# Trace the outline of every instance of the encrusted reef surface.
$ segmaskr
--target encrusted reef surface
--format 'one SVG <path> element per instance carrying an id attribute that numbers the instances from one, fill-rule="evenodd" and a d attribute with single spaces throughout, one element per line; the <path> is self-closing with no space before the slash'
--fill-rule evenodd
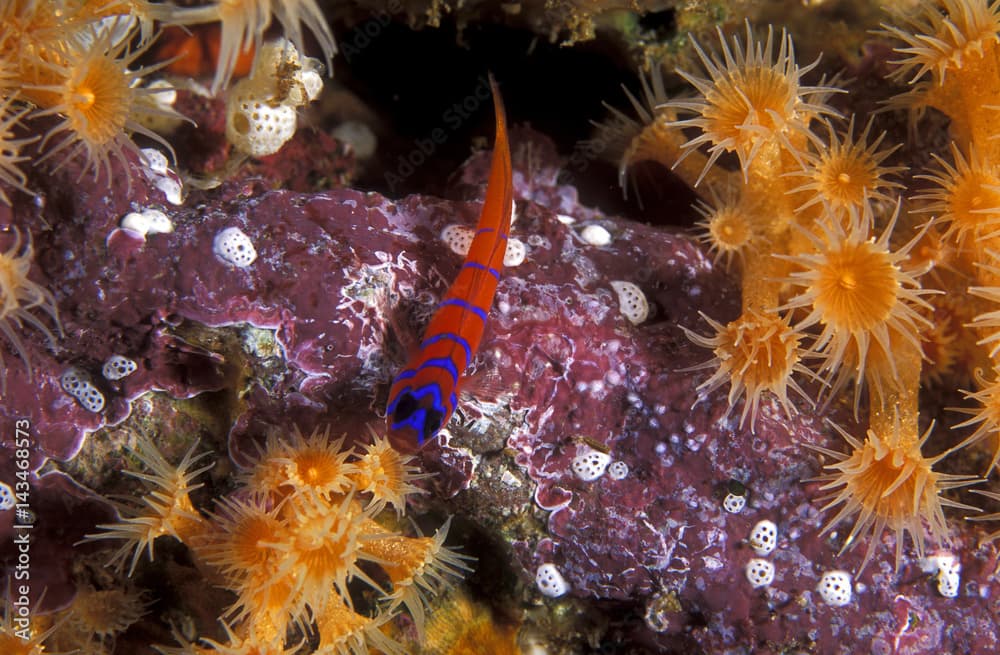
<path id="1" fill-rule="evenodd" d="M 220 3 L 206 15 L 193 3 L 16 1 L 0 8 L 0 585 L 0 653 L 427 655 L 715 653 L 1000 653 L 1000 497 L 995 470 L 1000 456 L 1000 240 L 1000 151 L 994 127 L 1000 100 L 1000 3 L 925 0 L 888 20 L 869 3 L 538 0 L 520 3 L 366 0 L 295 14 L 282 2 L 246 32 L 254 57 L 218 34 L 244 25 Z M 457 272 L 479 216 L 491 162 L 490 81 L 484 71 L 466 88 L 449 77 L 437 115 L 408 93 L 439 99 L 432 81 L 409 72 L 437 59 L 400 61 L 401 39 L 441 28 L 438 38 L 509 44 L 471 65 L 494 71 L 510 115 L 515 205 L 511 245 L 480 348 L 451 423 L 422 449 L 384 437 L 388 389 Z M 574 149 L 560 129 L 591 118 L 568 98 L 558 107 L 565 126 L 528 128 L 557 93 L 527 93 L 518 73 L 543 39 L 612 48 L 629 70 L 648 62 L 629 100 Z M 582 95 L 596 107 L 609 81 L 596 74 Z M 380 56 L 390 59 L 407 82 L 372 72 Z M 619 200 L 620 184 L 646 193 L 644 208 Z M 621 168 L 601 183 L 599 157 Z M 838 54 L 808 65 L 820 45 Z M 828 24 L 824 40 L 803 37 Z"/>
<path id="2" fill-rule="evenodd" d="M 850 653 L 990 652 L 998 648 L 997 545 L 976 546 L 980 532 L 953 516 L 950 551 L 961 560 L 961 586 L 955 598 L 940 594 L 936 564 L 905 555 L 899 573 L 893 572 L 893 536 L 887 533 L 845 607 L 831 605 L 816 589 L 824 572 L 857 568 L 863 548 L 836 556 L 845 539 L 844 525 L 823 536 L 816 486 L 800 482 L 819 472 L 819 459 L 805 444 L 838 449 L 838 438 L 812 410 L 785 417 L 778 403 L 763 402 L 754 432 L 739 426 L 738 410 L 725 419 L 727 403 L 721 391 L 699 401 L 695 387 L 706 374 L 690 370 L 707 356 L 687 342 L 680 326 L 698 327 L 698 312 L 725 317 L 739 311 L 730 279 L 686 233 L 629 222 L 581 205 L 550 141 L 520 128 L 513 133 L 517 211 L 514 234 L 528 246 L 526 260 L 508 270 L 500 286 L 470 396 L 449 433 L 420 453 L 436 496 L 494 543 L 484 567 L 520 579 L 516 603 L 531 608 L 524 633 L 556 652 L 789 652 Z M 161 401 L 203 395 L 213 413 L 188 411 L 189 434 L 228 434 L 229 453 L 243 466 L 255 455 L 248 440 L 295 424 L 305 432 L 320 424 L 359 439 L 383 407 L 387 383 L 404 351 L 461 261 L 439 237 L 448 224 L 473 225 L 489 153 L 472 157 L 456 178 L 451 199 L 411 196 L 397 200 L 349 189 L 309 193 L 269 189 L 261 178 L 241 176 L 174 207 L 143 175 L 135 175 L 130 193 L 117 181 L 112 195 L 68 190 L 73 167 L 55 176 L 36 204 L 21 198 L 13 205 L 19 227 L 31 233 L 42 277 L 58 299 L 65 336 L 52 353 L 40 333 L 24 335 L 34 378 L 15 359 L 8 363 L 4 424 L 30 415 L 33 469 L 49 458 L 91 486 L 103 484 L 116 465 L 99 456 L 115 429 L 85 434 L 116 423 L 160 425 L 178 410 Z M 109 517 L 107 506 L 58 472 L 38 479 L 38 543 L 53 563 L 48 602 L 67 602 L 72 543 Z M 174 231 L 141 237 L 119 228 L 125 214 L 153 207 L 166 213 Z M 257 257 L 242 268 L 219 257 L 216 237 L 230 227 L 243 231 Z M 70 367 L 98 388 L 106 402 L 99 412 L 89 411 L 65 392 L 60 380 Z M 640 289 L 651 311 L 638 326 L 629 321 L 613 282 L 630 282 Z M 101 365 L 114 354 L 136 361 L 137 371 L 117 382 L 103 378 Z M 773 550 L 755 554 L 750 532 L 764 519 L 778 527 Z M 754 557 L 773 564 L 773 582 L 755 589 L 745 571 Z M 555 584 L 566 587 L 558 598 L 543 597 L 534 585 L 539 569 L 557 572 Z M 3 480 L 12 480 L 13 442 L 3 438 Z M 3 530 L 3 561 L 15 564 L 8 519 Z M 54 520 L 48 503 L 66 508 L 59 530 L 42 529 Z M 747 501 L 737 514 L 725 509 L 738 495 Z"/>

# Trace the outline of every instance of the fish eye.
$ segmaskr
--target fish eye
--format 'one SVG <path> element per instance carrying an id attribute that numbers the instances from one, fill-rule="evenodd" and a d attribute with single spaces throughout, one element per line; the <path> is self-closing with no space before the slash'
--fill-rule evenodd
<path id="1" fill-rule="evenodd" d="M 423 427 L 422 442 L 433 438 L 442 426 L 443 414 L 435 409 L 429 409 L 426 413 Z"/>
<path id="2" fill-rule="evenodd" d="M 393 422 L 397 423 L 405 421 L 411 417 L 418 408 L 418 404 L 413 395 L 407 392 L 400 397 L 393 413 Z"/>

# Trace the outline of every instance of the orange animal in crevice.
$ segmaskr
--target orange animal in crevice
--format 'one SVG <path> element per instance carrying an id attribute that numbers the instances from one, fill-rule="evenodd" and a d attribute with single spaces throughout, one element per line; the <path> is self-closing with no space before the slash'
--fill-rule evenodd
<path id="1" fill-rule="evenodd" d="M 168 27 L 164 29 L 155 52 L 156 61 L 174 60 L 164 69 L 173 74 L 195 78 L 209 77 L 215 74 L 221 46 L 221 28 L 217 23 L 188 29 L 177 27 Z M 242 77 L 250 74 L 255 54 L 255 50 L 252 44 L 240 52 L 234 66 L 233 77 Z"/>

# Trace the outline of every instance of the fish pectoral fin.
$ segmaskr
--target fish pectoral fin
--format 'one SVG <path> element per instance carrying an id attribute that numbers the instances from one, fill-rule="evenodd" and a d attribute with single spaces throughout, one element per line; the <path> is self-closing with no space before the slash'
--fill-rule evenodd
<path id="1" fill-rule="evenodd" d="M 509 386 L 504 384 L 496 364 L 482 364 L 473 371 L 466 374 L 460 383 L 459 399 L 481 402 L 495 403 L 511 393 Z"/>

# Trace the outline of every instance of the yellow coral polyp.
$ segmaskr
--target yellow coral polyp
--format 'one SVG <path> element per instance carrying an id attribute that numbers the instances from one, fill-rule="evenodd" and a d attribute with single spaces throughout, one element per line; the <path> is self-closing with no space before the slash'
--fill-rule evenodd
<path id="1" fill-rule="evenodd" d="M 800 212 L 816 204 L 822 204 L 836 213 L 841 214 L 852 208 L 860 210 L 866 201 L 892 201 L 887 190 L 901 188 L 899 184 L 886 179 L 887 175 L 900 171 L 902 167 L 887 167 L 882 165 L 884 161 L 899 145 L 879 150 L 880 145 L 885 136 L 884 131 L 869 144 L 868 139 L 872 121 L 868 122 L 860 135 L 854 137 L 854 117 L 852 116 L 847 131 L 840 135 L 829 120 L 825 120 L 828 136 L 826 146 L 804 155 L 805 169 L 791 174 L 796 177 L 805 177 L 807 181 L 789 192 L 808 195 L 808 199 L 795 210 Z"/>
<path id="2" fill-rule="evenodd" d="M 352 484 L 350 477 L 357 470 L 356 466 L 347 462 L 353 452 L 342 449 L 344 438 L 331 441 L 329 427 L 322 432 L 318 429 L 308 436 L 303 436 L 296 427 L 291 443 L 280 446 L 277 452 L 271 455 L 271 459 L 278 464 L 284 464 L 287 483 L 296 493 L 310 493 L 325 497 L 345 492 Z"/>
<path id="3" fill-rule="evenodd" d="M 388 613 L 372 618 L 360 615 L 341 601 L 330 603 L 316 619 L 319 645 L 312 655 L 355 655 L 368 652 L 369 645 L 384 655 L 403 655 L 402 647 L 382 632 L 382 627 L 390 615 Z"/>
<path id="4" fill-rule="evenodd" d="M 378 513 L 388 505 L 393 507 L 400 515 L 405 507 L 405 497 L 411 494 L 425 492 L 412 484 L 417 480 L 426 478 L 429 474 L 419 473 L 419 468 L 413 464 L 414 457 L 404 454 L 392 447 L 387 438 L 383 438 L 373 434 L 372 443 L 364 446 L 365 452 L 354 462 L 355 470 L 351 475 L 354 485 L 359 492 L 370 495 L 369 509 L 374 513 Z"/>
<path id="5" fill-rule="evenodd" d="M 853 450 L 849 454 L 813 447 L 836 461 L 823 467 L 829 471 L 816 479 L 823 483 L 821 490 L 831 492 L 821 500 L 828 501 L 823 511 L 840 506 L 837 514 L 825 525 L 821 534 L 830 532 L 842 520 L 857 515 L 854 525 L 844 540 L 841 553 L 853 547 L 859 538 L 868 535 L 870 539 L 859 571 L 864 569 L 871 558 L 879 535 L 887 528 L 895 533 L 895 562 L 898 570 L 902 557 L 904 533 L 908 533 L 920 557 L 925 552 L 924 523 L 939 544 L 947 540 L 948 530 L 941 507 L 971 508 L 940 496 L 943 491 L 969 484 L 974 477 L 937 473 L 932 467 L 946 455 L 928 458 L 920 450 L 932 431 L 930 427 L 918 440 L 903 433 L 897 420 L 892 434 L 882 435 L 873 430 L 868 430 L 866 440 L 862 443 L 839 428 L 837 429 Z"/>
<path id="6" fill-rule="evenodd" d="M 955 425 L 954 428 L 958 429 L 975 426 L 974 432 L 954 448 L 956 449 L 964 447 L 992 437 L 994 442 L 992 459 L 984 475 L 988 475 L 997 465 L 1000 460 L 1000 371 L 995 367 L 989 379 L 980 371 L 976 371 L 976 381 L 979 389 L 975 391 L 962 390 L 966 399 L 976 401 L 978 405 L 977 409 L 958 408 L 960 412 L 971 415 L 969 419 Z"/>
<path id="7" fill-rule="evenodd" d="M 468 563 L 472 558 L 461 555 L 443 546 L 451 523 L 449 518 L 433 537 L 410 538 L 399 536 L 387 536 L 365 542 L 361 547 L 367 554 L 381 562 L 387 562 L 381 566 L 392 583 L 393 593 L 388 597 L 390 601 L 388 612 L 401 605 L 405 606 L 413 619 L 419 635 L 423 633 L 425 621 L 425 609 L 429 604 L 427 594 L 438 595 L 450 587 L 449 578 L 457 578 L 470 569 Z"/>
<path id="8" fill-rule="evenodd" d="M 136 102 L 141 98 L 170 88 L 151 89 L 140 86 L 142 77 L 155 70 L 157 65 L 130 71 L 129 66 L 144 53 L 149 43 L 129 53 L 128 48 L 133 29 L 128 29 L 124 35 L 118 33 L 125 24 L 123 19 L 101 27 L 91 26 L 77 39 L 62 45 L 62 49 L 41 61 L 35 83 L 25 86 L 23 96 L 43 108 L 33 116 L 57 115 L 62 119 L 43 137 L 42 148 L 48 148 L 39 163 L 59 156 L 57 169 L 80 156 L 84 159 L 80 177 L 90 173 L 96 178 L 111 180 L 113 160 L 120 162 L 125 169 L 127 182 L 132 182 L 126 152 L 139 157 L 139 149 L 131 139 L 131 133 L 138 133 L 154 140 L 171 153 L 171 147 L 162 137 L 142 126 L 136 118 L 145 114 L 171 113 L 152 103 Z"/>
<path id="9" fill-rule="evenodd" d="M 792 377 L 794 373 L 809 373 L 800 362 L 801 356 L 799 345 L 803 335 L 790 327 L 788 316 L 747 313 L 725 326 L 703 315 L 715 332 L 713 337 L 705 337 L 685 328 L 685 332 L 694 343 L 713 350 L 716 358 L 696 368 L 715 368 L 714 374 L 698 386 L 699 394 L 706 394 L 729 382 L 728 404 L 731 409 L 744 394 L 746 398 L 740 421 L 741 427 L 749 415 L 751 430 L 755 427 L 760 403 L 766 392 L 774 396 L 788 415 L 791 411 L 788 390 L 793 390 L 803 398 L 809 398 Z"/>
<path id="10" fill-rule="evenodd" d="M 319 634 L 319 653 L 356 655 L 372 649 L 389 654 L 402 654 L 402 648 L 382 631 L 382 626 L 405 607 L 421 626 L 431 598 L 468 570 L 467 559 L 444 546 L 448 522 L 432 537 L 411 537 L 388 531 L 374 518 L 387 503 L 362 505 L 357 487 L 364 465 L 350 471 L 346 493 L 273 493 L 273 489 L 287 489 L 290 467 L 287 446 L 273 437 L 262 458 L 273 456 L 282 461 L 272 468 L 258 460 L 254 469 L 266 468 L 272 489 L 242 488 L 236 495 L 222 499 L 217 512 L 203 517 L 186 499 L 193 479 L 206 468 L 193 469 L 200 457 L 189 451 L 179 466 L 171 467 L 148 439 L 140 439 L 136 455 L 153 472 L 135 474 L 154 488 L 147 497 L 144 509 L 131 510 L 119 523 L 100 526 L 103 531 L 87 539 L 119 539 L 125 542 L 112 560 L 121 559 L 134 549 L 132 568 L 144 548 L 152 555 L 152 540 L 165 533 L 183 540 L 205 578 L 235 594 L 237 600 L 221 614 L 229 637 L 226 645 L 203 638 L 203 648 L 178 637 L 185 649 L 159 648 L 164 653 L 283 653 L 296 651 L 301 644 L 290 647 L 286 637 L 291 633 Z M 413 474 L 409 458 L 393 451 L 386 440 L 377 437 L 358 461 L 391 469 L 400 483 L 394 491 L 400 509 L 404 508 Z M 342 439 L 323 444 L 329 430 L 316 430 L 313 440 L 297 437 L 295 443 L 314 449 L 325 459 L 344 444 Z M 381 598 L 382 612 L 373 618 L 355 606 L 355 596 L 371 607 Z M 363 581 L 376 602 L 350 588 L 353 581 Z M 167 503 L 172 500 L 179 516 L 165 516 Z M 252 475 L 243 478 L 245 484 L 257 479 Z M 388 475 L 373 468 L 374 477 Z M 339 452 L 335 459 L 344 464 Z"/>
<path id="11" fill-rule="evenodd" d="M 959 245 L 974 245 L 977 239 L 990 236 L 1000 231 L 1000 167 L 980 154 L 974 148 L 967 159 L 955 144 L 951 143 L 954 166 L 936 154 L 931 154 L 941 168 L 926 174 L 916 176 L 933 182 L 937 187 L 915 196 L 915 200 L 925 201 L 926 205 L 920 210 L 934 214 L 942 221 L 948 222 L 948 228 L 943 238 L 956 240 Z"/>
<path id="12" fill-rule="evenodd" d="M 907 44 L 895 50 L 905 58 L 892 62 L 899 66 L 893 76 L 912 83 L 920 79 L 928 72 L 933 72 L 939 84 L 945 79 L 949 70 L 957 71 L 972 57 L 984 57 L 988 48 L 998 42 L 997 34 L 1000 29 L 1000 3 L 995 0 L 991 2 L 968 0 L 938 0 L 934 2 L 921 2 L 913 15 L 899 17 L 906 27 L 882 24 L 886 32 Z"/>
<path id="13" fill-rule="evenodd" d="M 692 118 L 674 121 L 671 125 L 679 128 L 696 127 L 701 133 L 684 144 L 682 158 L 708 143 L 709 157 L 695 186 L 724 152 L 734 152 L 738 156 L 745 180 L 751 165 L 764 145 L 781 146 L 796 154 L 804 149 L 806 132 L 812 119 L 835 112 L 822 101 L 834 89 L 826 87 L 809 87 L 801 84 L 801 76 L 811 70 L 818 62 L 800 68 L 795 61 L 791 37 L 783 30 L 780 36 L 777 56 L 773 52 L 774 31 L 769 27 L 766 43 L 755 42 L 748 22 L 745 47 L 735 36 L 731 48 L 719 29 L 722 55 L 709 54 L 694 40 L 694 45 L 708 78 L 683 71 L 677 73 L 699 90 L 699 97 L 669 101 L 665 106 L 696 115 Z M 809 102 L 811 96 L 818 96 L 818 102 Z"/>
<path id="14" fill-rule="evenodd" d="M 306 605 L 314 611 L 321 611 L 335 594 L 348 599 L 347 581 L 356 578 L 366 581 L 373 587 L 378 587 L 359 567 L 360 560 L 369 559 L 361 548 L 361 525 L 368 516 L 358 510 L 351 493 L 342 498 L 328 503 L 313 499 L 303 499 L 288 504 L 288 539 L 263 544 L 278 551 L 284 557 L 276 575 L 293 580 L 297 608 L 293 613 L 298 617 L 307 616 Z"/>
<path id="15" fill-rule="evenodd" d="M 125 541 L 111 559 L 111 563 L 127 561 L 130 550 L 132 554 L 128 575 L 133 573 L 144 549 L 152 561 L 154 541 L 161 536 L 170 535 L 184 543 L 192 544 L 207 531 L 204 519 L 193 507 L 188 493 L 202 485 L 191 484 L 200 474 L 211 468 L 212 464 L 194 468 L 208 453 L 195 454 L 196 444 L 187 452 L 179 465 L 172 466 L 146 436 L 137 437 L 133 453 L 151 472 L 126 471 L 127 474 L 145 481 L 150 489 L 139 506 L 119 504 L 119 513 L 124 516 L 118 523 L 97 525 L 103 532 L 86 535 L 86 540 L 120 540 Z"/>
<path id="16" fill-rule="evenodd" d="M 918 313 L 917 308 L 930 309 L 921 296 L 929 292 L 922 288 L 913 273 L 902 269 L 900 265 L 916 242 L 916 238 L 894 252 L 889 249 L 889 239 L 898 216 L 898 211 L 877 240 L 868 237 L 872 223 L 870 209 L 853 213 L 846 230 L 837 220 L 822 225 L 826 238 L 811 235 L 817 250 L 815 254 L 782 255 L 800 269 L 792 272 L 787 282 L 804 289 L 784 305 L 785 310 L 804 308 L 809 312 L 795 326 L 801 331 L 819 323 L 823 328 L 811 349 L 825 357 L 821 369 L 834 376 L 852 350 L 855 356 L 859 382 L 864 378 L 867 356 L 874 341 L 884 354 L 892 352 L 890 340 L 895 335 L 919 350 L 919 329 L 928 325 L 927 319 Z"/>
<path id="17" fill-rule="evenodd" d="M 22 240 L 20 232 L 15 227 L 13 243 L 10 248 L 0 254 L 0 331 L 26 366 L 30 379 L 32 372 L 30 358 L 17 329 L 25 324 L 38 330 L 53 347 L 57 339 L 52 330 L 32 312 L 37 309 L 48 315 L 54 323 L 57 332 L 61 335 L 62 329 L 55 300 L 51 292 L 28 278 L 34 255 L 30 239 Z M 6 368 L 2 354 L 0 354 L 0 391 L 6 390 Z"/>
<path id="18" fill-rule="evenodd" d="M 703 230 L 698 239 L 707 245 L 715 254 L 715 260 L 724 259 L 728 265 L 735 259 L 742 260 L 742 255 L 745 250 L 752 247 L 754 232 L 751 214 L 735 202 L 719 202 L 717 199 L 715 208 L 699 200 L 694 209 L 704 217 L 697 225 Z"/>
<path id="19" fill-rule="evenodd" d="M 19 168 L 19 164 L 30 158 L 20 154 L 21 148 L 27 144 L 33 142 L 37 137 L 32 138 L 14 139 L 13 129 L 28 112 L 28 108 L 17 109 L 14 105 L 14 97 L 10 96 L 5 99 L 0 100 L 0 181 L 26 193 L 30 193 L 26 186 L 26 177 L 23 171 Z M 0 200 L 9 205 L 11 201 L 4 189 L 0 185 Z M 0 99 L 3 94 L 0 88 Z"/>

